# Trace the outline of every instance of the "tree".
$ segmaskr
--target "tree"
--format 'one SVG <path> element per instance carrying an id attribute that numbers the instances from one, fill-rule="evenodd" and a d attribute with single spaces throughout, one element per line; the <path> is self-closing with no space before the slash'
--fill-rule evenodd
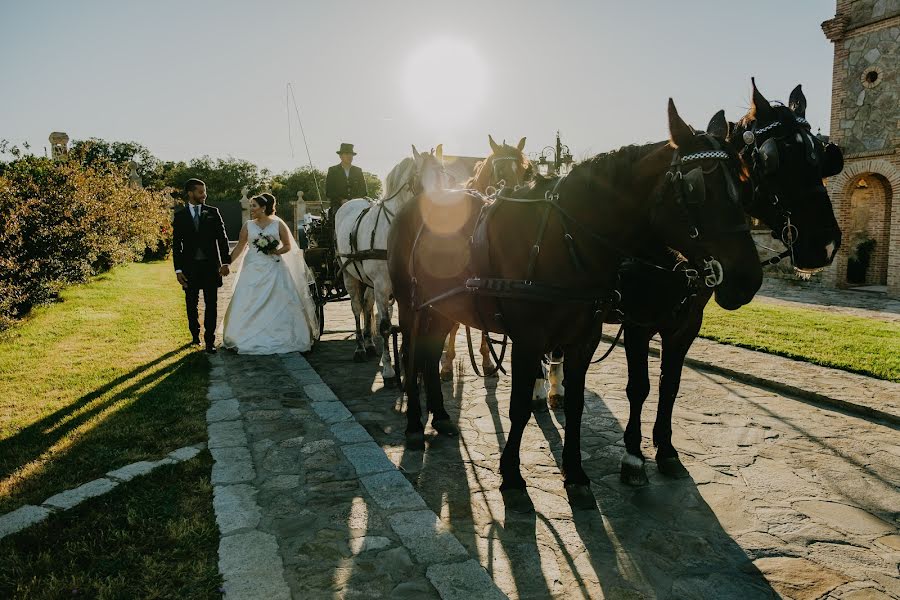
<path id="1" fill-rule="evenodd" d="M 161 162 L 146 147 L 139 143 L 131 141 L 127 142 L 114 141 L 110 142 L 99 138 L 90 138 L 86 140 L 77 140 L 73 142 L 69 151 L 69 159 L 77 161 L 84 167 L 89 168 L 102 169 L 109 163 L 125 168 L 132 159 L 137 165 L 137 171 L 145 188 L 161 189 L 158 173 Z"/>
<path id="2" fill-rule="evenodd" d="M 318 180 L 318 190 L 324 196 L 325 191 L 324 187 L 325 183 L 326 173 L 318 169 L 314 170 L 307 166 L 299 168 L 293 171 L 287 171 L 272 177 L 272 192 L 280 202 L 289 202 L 295 200 L 297 196 L 297 192 L 303 190 L 305 201 L 317 201 L 321 199 L 317 190 L 314 175 Z M 377 175 L 364 171 L 364 176 L 370 197 L 377 198 L 381 196 L 382 184 Z"/>
<path id="3" fill-rule="evenodd" d="M 159 179 L 167 186 L 175 188 L 176 193 L 172 195 L 179 196 L 182 192 L 184 184 L 189 178 L 198 178 L 206 183 L 209 201 L 213 202 L 240 201 L 243 187 L 248 187 L 248 197 L 264 191 L 270 179 L 270 172 L 246 160 L 233 158 L 215 159 L 205 156 L 193 159 L 189 163 L 181 162 L 166 162 L 161 164 L 159 170 Z"/>

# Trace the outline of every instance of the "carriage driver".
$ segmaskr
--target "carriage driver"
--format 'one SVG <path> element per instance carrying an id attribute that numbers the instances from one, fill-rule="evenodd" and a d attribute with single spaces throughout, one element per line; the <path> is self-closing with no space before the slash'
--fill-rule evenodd
<path id="1" fill-rule="evenodd" d="M 356 154 L 353 145 L 349 143 L 341 143 L 340 148 L 337 152 L 340 158 L 340 163 L 329 168 L 327 173 L 325 194 L 330 203 L 332 217 L 343 203 L 350 199 L 365 197 L 368 193 L 363 171 L 358 167 L 352 165 L 353 158 Z"/>

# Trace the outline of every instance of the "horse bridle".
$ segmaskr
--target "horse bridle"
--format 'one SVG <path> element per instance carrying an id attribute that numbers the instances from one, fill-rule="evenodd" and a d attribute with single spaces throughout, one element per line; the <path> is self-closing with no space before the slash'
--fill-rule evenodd
<path id="1" fill-rule="evenodd" d="M 492 181 L 495 181 L 494 189 L 501 189 L 506 187 L 506 181 L 498 176 L 498 162 L 509 161 L 516 161 L 518 164 L 519 158 L 518 156 L 502 156 L 496 157 L 492 156 L 491 159 L 492 177 Z M 514 187 L 518 187 L 522 183 L 519 179 L 518 175 L 516 175 L 517 182 L 516 180 Z M 516 172 L 515 166 L 513 171 Z"/>
<path id="2" fill-rule="evenodd" d="M 708 175 L 722 167 L 730 200 L 740 207 L 741 203 L 738 189 L 731 172 L 725 165 L 735 159 L 715 138 L 707 134 L 700 134 L 711 143 L 713 149 L 695 152 L 681 156 L 679 150 L 675 150 L 670 167 L 665 176 L 665 185 L 671 188 L 676 204 L 684 210 L 689 228 L 689 238 L 699 243 L 702 237 L 712 237 L 736 233 L 749 232 L 749 225 L 743 218 L 740 223 L 714 229 L 706 228 L 701 229 L 700 220 L 705 204 L 705 182 L 704 175 Z M 711 255 L 701 258 L 703 280 L 705 287 L 714 288 L 723 281 L 724 271 L 720 262 Z M 703 169 L 702 161 L 716 160 L 713 167 L 708 170 Z M 700 276 L 696 271 L 686 270 L 688 278 Z M 686 172 L 682 169 L 694 163 L 702 163 Z M 660 191 L 660 197 L 664 196 L 664 191 Z"/>
<path id="3" fill-rule="evenodd" d="M 768 178 L 780 169 L 780 144 L 793 134 L 800 138 L 800 142 L 804 143 L 804 155 L 810 166 L 820 166 L 824 158 L 825 151 L 821 141 L 811 134 L 809 122 L 804 117 L 794 116 L 795 122 L 805 127 L 806 131 L 788 131 L 780 135 L 770 135 L 761 142 L 761 136 L 786 125 L 779 119 L 761 128 L 757 128 L 758 123 L 755 119 L 751 129 L 743 132 L 742 137 L 744 148 L 740 151 L 743 157 L 748 151 L 750 155 L 750 171 L 753 184 L 753 195 L 750 205 L 745 207 L 749 212 L 756 203 L 758 197 L 766 198 L 784 222 L 779 238 L 785 246 L 786 250 L 772 258 L 762 262 L 763 266 L 776 263 L 789 256 L 793 259 L 793 248 L 799 236 L 798 228 L 791 222 L 791 210 L 780 199 L 777 193 L 767 182 Z M 809 191 L 815 191 L 824 187 L 820 182 L 809 186 Z"/>

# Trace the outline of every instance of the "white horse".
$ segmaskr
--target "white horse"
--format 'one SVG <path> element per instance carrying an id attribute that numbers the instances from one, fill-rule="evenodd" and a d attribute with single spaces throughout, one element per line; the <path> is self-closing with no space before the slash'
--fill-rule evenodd
<path id="1" fill-rule="evenodd" d="M 421 193 L 448 188 L 448 179 L 442 164 L 442 146 L 438 145 L 435 151 L 420 153 L 412 146 L 413 157 L 407 157 L 391 170 L 386 179 L 386 195 L 384 200 L 376 201 L 366 198 L 353 199 L 342 205 L 335 214 L 335 231 L 337 251 L 342 267 L 343 280 L 349 295 L 355 319 L 357 347 L 353 359 L 359 363 L 377 355 L 373 337 L 382 337 L 382 375 L 386 385 L 395 377 L 389 345 L 393 302 L 393 289 L 387 268 L 386 255 L 387 238 L 393 217 L 401 207 Z M 372 312 L 373 300 L 378 312 L 378 329 L 376 332 Z M 364 319 L 364 328 L 360 323 L 361 315 Z"/>

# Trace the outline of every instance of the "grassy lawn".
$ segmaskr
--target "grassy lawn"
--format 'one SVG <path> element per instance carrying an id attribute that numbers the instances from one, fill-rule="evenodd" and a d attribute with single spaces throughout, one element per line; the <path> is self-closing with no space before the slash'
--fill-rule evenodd
<path id="1" fill-rule="evenodd" d="M 212 510 L 212 490 L 209 480 L 212 459 L 206 450 L 196 458 L 184 463 L 162 467 L 150 474 L 119 486 L 108 494 L 88 501 L 71 510 L 53 515 L 48 519 L 0 542 L 0 598 L 221 598 L 217 561 L 218 534 Z"/>
<path id="2" fill-rule="evenodd" d="M 0 335 L 0 514 L 28 503 L 40 503 L 49 496 L 100 477 L 108 471 L 142 459 L 158 459 L 175 449 L 206 440 L 205 416 L 209 366 L 205 354 L 189 348 L 182 294 L 169 262 L 128 265 L 65 292 L 60 303 L 37 309 L 29 319 Z M 203 598 L 220 596 L 217 563 L 218 534 L 212 508 L 209 452 L 190 461 L 161 468 L 151 474 L 120 485 L 113 491 L 0 541 L 0 598 L 88 597 L 93 598 Z"/>
<path id="3" fill-rule="evenodd" d="M 754 302 L 734 312 L 725 311 L 712 302 L 706 308 L 701 336 L 708 339 L 858 373 L 900 383 L 900 325 L 866 318 L 836 315 L 824 310 L 802 309 Z"/>
<path id="4" fill-rule="evenodd" d="M 128 265 L 64 293 L 62 303 L 40 308 L 26 321 L 0 335 L 0 514 L 27 503 L 39 503 L 51 495 L 81 484 L 134 461 L 160 458 L 174 449 L 206 440 L 205 416 L 208 363 L 204 354 L 188 349 L 182 290 L 175 283 L 170 262 Z"/>

